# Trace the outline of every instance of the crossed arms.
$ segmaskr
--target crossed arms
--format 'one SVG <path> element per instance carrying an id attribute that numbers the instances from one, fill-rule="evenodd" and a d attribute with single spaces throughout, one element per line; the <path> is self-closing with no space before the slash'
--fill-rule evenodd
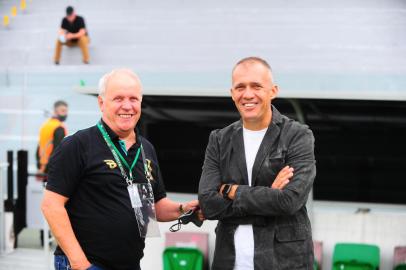
<path id="1" fill-rule="evenodd" d="M 290 140 L 285 158 L 285 162 L 286 166 L 280 171 L 275 179 L 269 179 L 270 182 L 274 180 L 271 186 L 260 186 L 234 185 L 231 190 L 227 199 L 223 198 L 222 194 L 224 186 L 222 180 L 222 176 L 225 172 L 226 168 L 221 168 L 220 163 L 220 147 L 218 141 L 216 132 L 211 133 L 206 151 L 206 154 L 199 186 L 199 202 L 204 215 L 206 219 L 221 220 L 232 219 L 250 216 L 268 216 L 291 215 L 295 213 L 305 205 L 309 193 L 316 173 L 314 154 L 314 138 L 312 132 L 308 129 L 301 129 Z"/>

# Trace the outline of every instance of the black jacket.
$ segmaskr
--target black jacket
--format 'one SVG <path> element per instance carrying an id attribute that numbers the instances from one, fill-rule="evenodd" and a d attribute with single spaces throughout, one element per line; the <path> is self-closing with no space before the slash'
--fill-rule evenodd
<path id="1" fill-rule="evenodd" d="M 252 186 L 248 186 L 248 180 L 244 148 L 242 122 L 238 121 L 223 129 L 213 131 L 210 136 L 199 186 L 199 197 L 200 205 L 206 218 L 213 220 L 219 220 L 216 230 L 216 244 L 213 262 L 211 270 L 232 270 L 235 262 L 234 233 L 239 224 L 253 224 L 255 246 L 254 253 L 254 270 L 273 270 L 312 269 L 314 260 L 311 227 L 306 208 L 306 202 L 316 174 L 314 151 L 314 138 L 311 130 L 307 127 L 282 115 L 272 106 L 273 115 L 271 123 L 265 135 L 257 154 L 252 171 Z M 284 189 L 280 190 L 270 188 L 279 171 L 287 164 L 294 168 L 294 175 L 288 185 Z M 222 183 L 234 183 L 240 185 L 233 201 L 225 199 L 219 194 L 219 189 Z"/>

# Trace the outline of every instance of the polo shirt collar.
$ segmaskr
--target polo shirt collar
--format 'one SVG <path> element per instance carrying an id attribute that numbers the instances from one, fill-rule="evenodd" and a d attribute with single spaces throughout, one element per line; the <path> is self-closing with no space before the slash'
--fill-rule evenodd
<path id="1" fill-rule="evenodd" d="M 101 119 L 101 122 L 106 130 L 108 134 L 112 141 L 117 141 L 119 140 L 119 136 L 102 120 L 104 119 Z M 139 139 L 137 127 L 134 128 L 136 143 L 135 145 L 138 145 L 139 143 Z"/>

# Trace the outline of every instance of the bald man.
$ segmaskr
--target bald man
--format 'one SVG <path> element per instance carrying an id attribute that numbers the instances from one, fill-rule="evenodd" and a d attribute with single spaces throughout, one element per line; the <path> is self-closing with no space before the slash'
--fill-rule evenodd
<path id="1" fill-rule="evenodd" d="M 314 139 L 311 130 L 306 126 L 292 120 L 281 114 L 271 103 L 278 93 L 278 87 L 273 81 L 271 68 L 265 60 L 257 57 L 248 57 L 238 62 L 232 72 L 231 97 L 242 119 L 224 128 L 213 131 L 210 136 L 199 186 L 199 201 L 206 219 L 219 220 L 216 231 L 216 243 L 212 270 L 270 270 L 313 269 L 313 247 L 310 222 L 306 210 L 306 203 L 316 172 L 314 153 Z"/>
<path id="2" fill-rule="evenodd" d="M 198 206 L 197 200 L 182 204 L 174 202 L 167 198 L 155 150 L 151 143 L 137 132 L 136 125 L 141 116 L 142 87 L 139 78 L 131 70 L 119 69 L 106 74 L 100 79 L 98 102 L 102 116 L 101 120 L 94 126 L 76 133 L 64 139 L 56 150 L 49 163 L 48 182 L 42 204 L 42 211 L 58 244 L 55 253 L 55 269 L 73 269 L 136 270 L 140 269 L 140 260 L 143 256 L 146 236 L 153 230 L 154 218 L 159 221 L 171 221 L 177 219 L 182 213 Z"/>

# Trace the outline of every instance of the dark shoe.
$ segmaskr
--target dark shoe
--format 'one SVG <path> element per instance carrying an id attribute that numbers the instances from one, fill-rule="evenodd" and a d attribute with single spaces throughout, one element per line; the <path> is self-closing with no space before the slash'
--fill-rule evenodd
<path id="1" fill-rule="evenodd" d="M 59 61 L 55 61 L 55 63 L 54 61 L 55 65 L 59 65 Z"/>
<path id="2" fill-rule="evenodd" d="M 83 63 L 87 65 L 88 64 L 90 64 L 89 61 L 83 61 Z"/>

